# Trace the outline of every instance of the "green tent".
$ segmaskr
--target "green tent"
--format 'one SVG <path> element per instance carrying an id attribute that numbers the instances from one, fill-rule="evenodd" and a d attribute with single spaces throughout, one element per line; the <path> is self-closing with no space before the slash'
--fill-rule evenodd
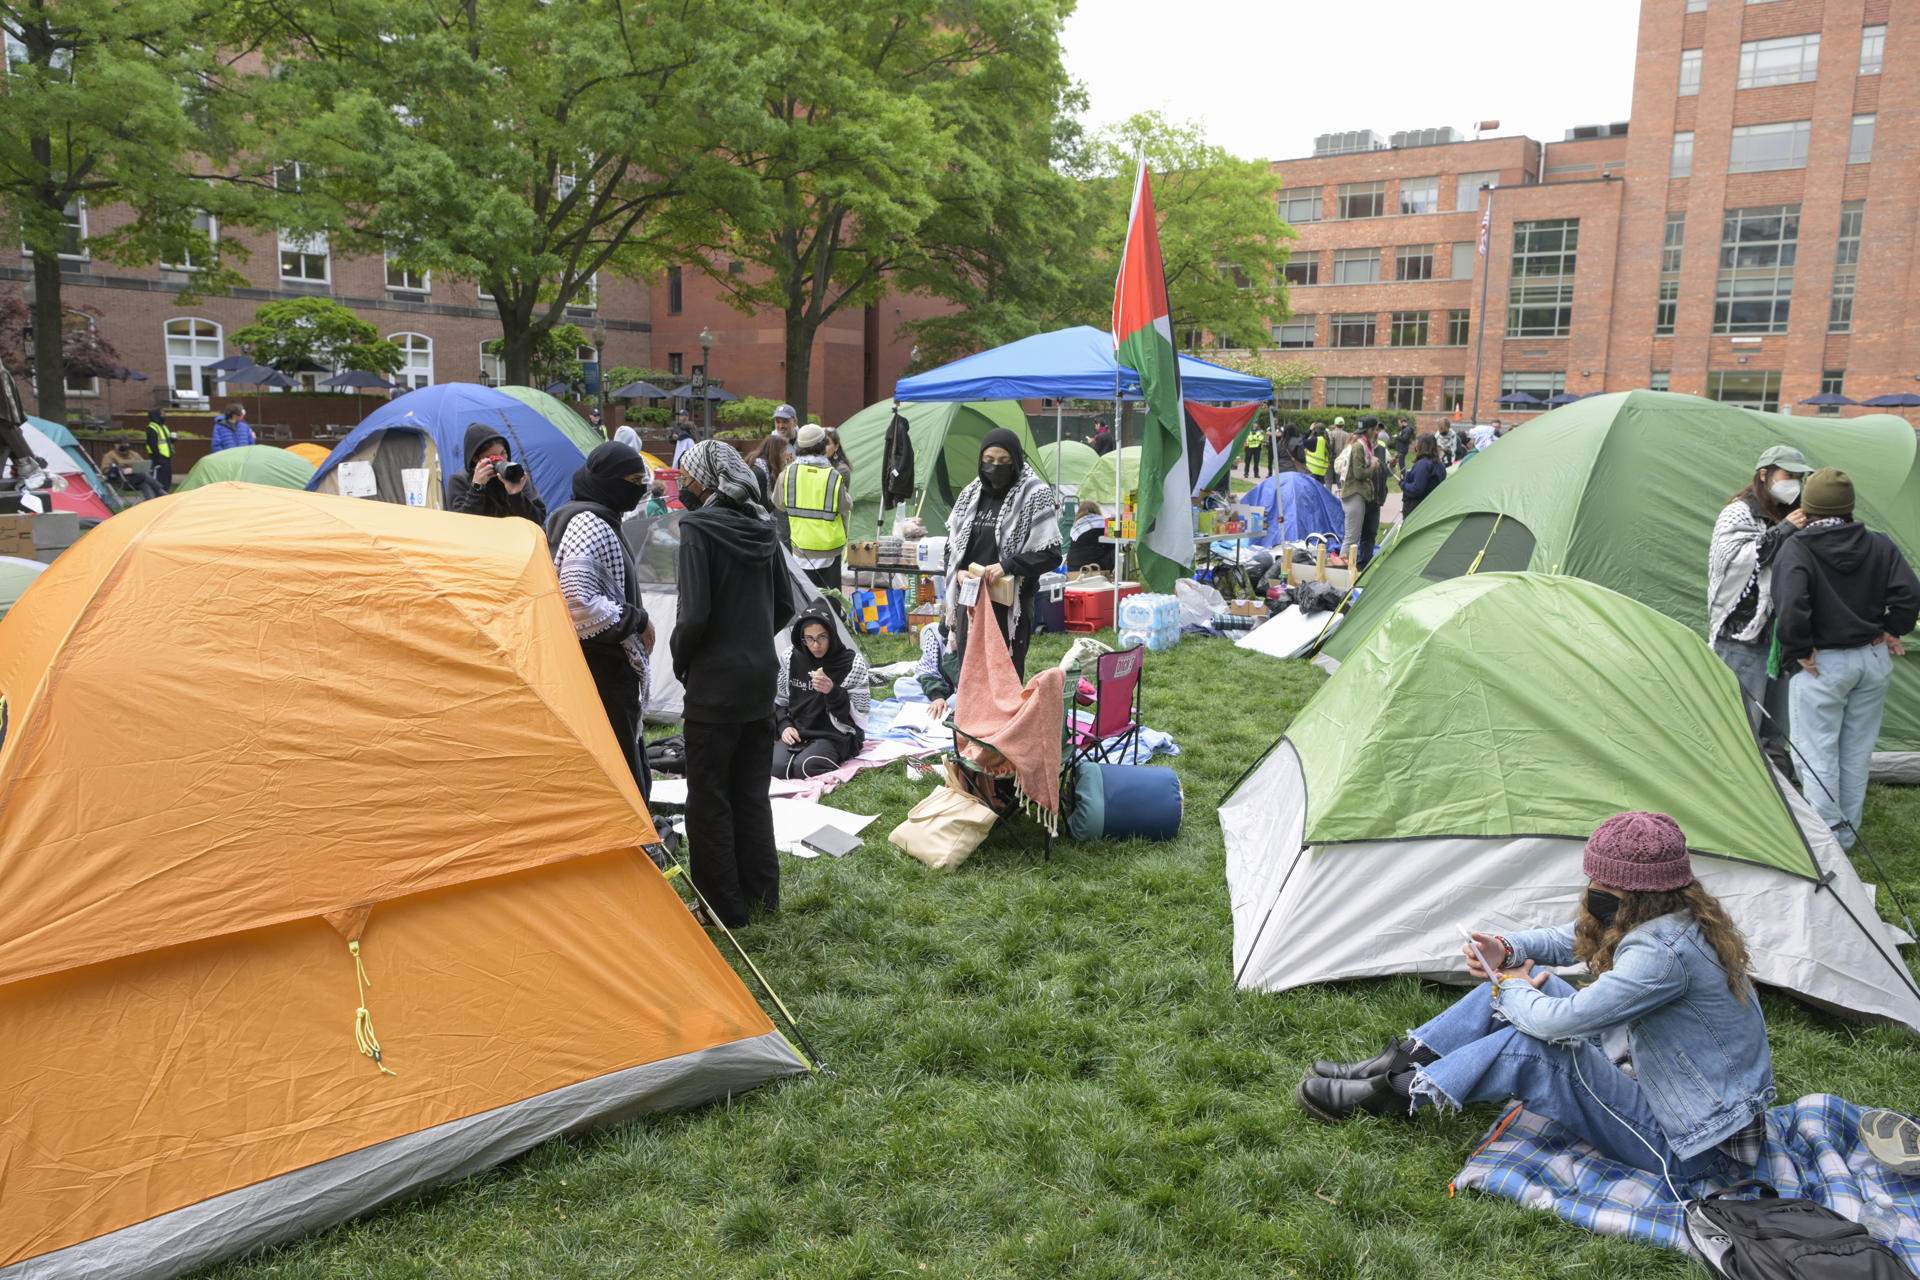
<path id="1" fill-rule="evenodd" d="M 1756 459 L 1767 447 L 1783 443 L 1799 448 L 1813 465 L 1845 468 L 1855 479 L 1859 517 L 1888 534 L 1920 563 L 1920 488 L 1914 428 L 1891 414 L 1845 419 L 1766 414 L 1683 395 L 1639 391 L 1591 397 L 1533 419 L 1457 469 L 1423 502 L 1388 549 L 1367 571 L 1349 617 L 1324 643 L 1324 652 L 1341 661 L 1357 650 L 1394 605 L 1424 585 L 1473 572 L 1526 569 L 1574 575 L 1613 588 L 1704 635 L 1706 620 L 1706 560 L 1712 525 L 1728 498 L 1750 480 Z M 1920 655 L 1898 660 L 1876 766 L 1898 770 L 1905 762 L 1893 756 L 1920 752 Z"/>
<path id="2" fill-rule="evenodd" d="M 315 472 L 314 466 L 303 458 L 279 447 L 258 444 L 227 449 L 208 455 L 195 464 L 186 477 L 175 487 L 178 493 L 225 481 L 239 481 L 266 486 L 303 490 Z"/>
<path id="3" fill-rule="evenodd" d="M 1100 458 L 1090 445 L 1074 440 L 1051 441 L 1043 439 L 1037 443 L 1035 452 L 1031 460 L 1041 476 L 1064 490 L 1079 490 L 1085 474 Z"/>
<path id="4" fill-rule="evenodd" d="M 585 454 L 589 454 L 596 447 L 607 442 L 608 438 L 567 405 L 545 391 L 522 385 L 501 385 L 495 389 L 527 405 L 545 417 Z"/>
<path id="5" fill-rule="evenodd" d="M 1671 814 L 1686 834 L 1697 874 L 1734 915 L 1754 953 L 1757 977 L 1834 1007 L 1892 1018 L 1920 1031 L 1920 994 L 1848 860 L 1813 810 L 1770 770 L 1749 728 L 1735 677 L 1692 629 L 1590 581 L 1560 575 L 1485 572 L 1425 586 L 1393 603 L 1220 808 L 1235 929 L 1234 960 L 1240 985 L 1273 990 L 1316 981 L 1407 972 L 1440 976 L 1459 963 L 1456 923 L 1504 931 L 1571 919 L 1586 836 L 1612 813 L 1640 808 Z"/>
<path id="6" fill-rule="evenodd" d="M 1138 490 L 1141 448 L 1137 444 L 1116 449 L 1098 457 L 1082 476 L 1080 494 L 1109 507 L 1113 505 L 1115 497 L 1115 466 L 1120 467 L 1120 478 L 1124 495 L 1134 494 Z"/>
<path id="7" fill-rule="evenodd" d="M 947 514 L 960 490 L 977 477 L 980 442 L 990 431 L 1003 427 L 1016 433 L 1031 460 L 1038 448 L 1017 402 L 908 402 L 897 409 L 908 422 L 915 460 L 915 494 L 906 509 L 923 520 L 929 535 L 945 534 Z M 878 531 L 886 431 L 897 407 L 889 400 L 869 405 L 837 428 L 852 471 L 853 518 L 851 528 L 854 539 L 872 539 Z"/>
<path id="8" fill-rule="evenodd" d="M 39 561 L 20 557 L 0 556 L 0 617 L 4 617 L 11 610 L 28 587 L 47 567 Z"/>

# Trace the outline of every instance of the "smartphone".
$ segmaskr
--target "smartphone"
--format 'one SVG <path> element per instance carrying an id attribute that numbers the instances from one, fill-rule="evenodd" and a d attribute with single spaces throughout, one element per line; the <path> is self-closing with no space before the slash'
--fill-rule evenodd
<path id="1" fill-rule="evenodd" d="M 1464 926 L 1456 923 L 1456 927 L 1479 958 L 1486 973 L 1490 977 L 1500 972 L 1499 966 L 1476 941 L 1471 931 Z"/>

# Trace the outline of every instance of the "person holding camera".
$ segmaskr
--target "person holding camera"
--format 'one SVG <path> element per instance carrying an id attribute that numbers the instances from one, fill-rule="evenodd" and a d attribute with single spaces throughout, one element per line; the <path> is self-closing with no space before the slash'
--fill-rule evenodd
<path id="1" fill-rule="evenodd" d="M 548 510 L 536 492 L 524 464 L 513 458 L 506 438 L 485 423 L 473 423 L 467 430 L 465 441 L 466 470 L 453 476 L 449 482 L 449 511 L 493 517 L 519 516 L 544 526 Z"/>

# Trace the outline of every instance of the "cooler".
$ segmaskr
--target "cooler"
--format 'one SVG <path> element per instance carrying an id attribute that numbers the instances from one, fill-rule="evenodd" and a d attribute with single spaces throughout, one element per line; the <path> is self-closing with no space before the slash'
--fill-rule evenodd
<path id="1" fill-rule="evenodd" d="M 1055 572 L 1042 575 L 1039 580 L 1036 594 L 1034 631 L 1044 633 L 1061 633 L 1067 629 L 1064 597 L 1066 578 L 1064 574 Z"/>
<path id="2" fill-rule="evenodd" d="M 1065 623 L 1068 632 L 1094 632 L 1111 628 L 1114 622 L 1114 586 L 1111 582 L 1097 585 L 1069 585 L 1064 589 Z M 1140 583 L 1122 582 L 1119 586 L 1118 596 L 1123 600 L 1142 591 Z"/>

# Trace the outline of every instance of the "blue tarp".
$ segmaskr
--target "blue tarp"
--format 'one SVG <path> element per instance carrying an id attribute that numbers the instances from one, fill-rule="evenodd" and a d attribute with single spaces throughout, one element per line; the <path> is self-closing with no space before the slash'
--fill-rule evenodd
<path id="1" fill-rule="evenodd" d="M 427 434 L 435 443 L 445 481 L 465 470 L 464 441 L 469 424 L 486 423 L 508 441 L 513 456 L 529 468 L 538 495 L 552 508 L 570 499 L 572 474 L 584 463 L 584 455 L 562 430 L 534 408 L 498 390 L 472 383 L 442 383 L 411 391 L 380 406 L 339 442 L 306 486 L 311 491 L 344 459 L 350 457 L 371 435 L 390 430 L 411 430 Z"/>
<path id="2" fill-rule="evenodd" d="M 1267 530 L 1258 541 L 1259 546 L 1270 548 L 1284 540 L 1298 545 L 1310 534 L 1325 534 L 1336 551 L 1344 535 L 1344 510 L 1339 500 L 1326 488 L 1305 473 L 1291 471 L 1278 473 L 1262 480 L 1240 500 L 1246 503 L 1263 508 L 1267 516 Z"/>
<path id="3" fill-rule="evenodd" d="M 1110 333 L 1088 326 L 1078 326 L 1022 339 L 898 381 L 894 395 L 897 401 L 955 401 L 1048 398 L 1111 400 L 1115 397 L 1116 358 Z M 1182 355 L 1179 359 L 1184 398 L 1197 401 L 1228 402 L 1267 401 L 1272 394 L 1270 381 Z M 1130 368 L 1121 370 L 1120 389 L 1124 399 L 1138 399 L 1139 378 Z"/>

